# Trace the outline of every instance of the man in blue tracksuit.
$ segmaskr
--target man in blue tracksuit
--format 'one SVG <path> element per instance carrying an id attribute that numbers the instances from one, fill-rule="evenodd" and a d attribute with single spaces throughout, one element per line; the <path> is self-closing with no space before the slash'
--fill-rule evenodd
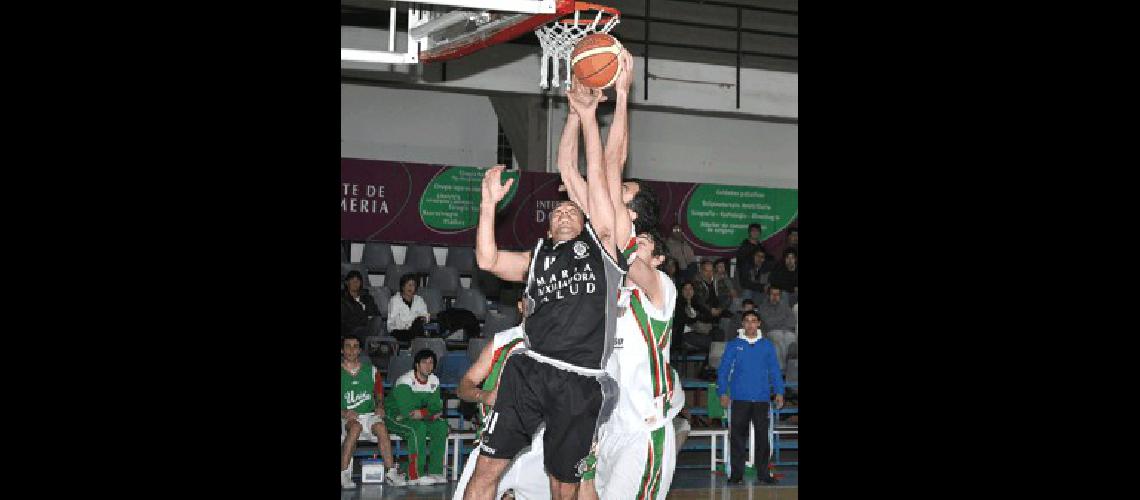
<path id="1" fill-rule="evenodd" d="M 755 441 L 753 445 L 758 481 L 770 484 L 777 482 L 768 472 L 769 449 L 768 434 L 769 401 L 774 392 L 777 409 L 783 407 L 784 384 L 774 345 L 770 340 L 761 338 L 759 330 L 761 322 L 758 314 L 754 311 L 744 311 L 742 321 L 743 327 L 738 336 L 727 343 L 724 354 L 718 369 L 718 392 L 722 406 L 731 408 L 730 447 L 731 471 L 728 483 L 740 483 L 743 477 L 746 446 L 750 421 L 755 429 Z M 727 392 L 731 393 L 731 405 Z"/>

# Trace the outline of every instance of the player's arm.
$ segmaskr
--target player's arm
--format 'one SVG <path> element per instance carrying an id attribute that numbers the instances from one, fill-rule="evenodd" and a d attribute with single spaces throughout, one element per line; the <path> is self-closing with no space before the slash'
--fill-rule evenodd
<path id="1" fill-rule="evenodd" d="M 495 205 L 505 197 L 515 179 L 508 179 L 505 185 L 501 182 L 501 174 L 505 167 L 498 165 L 486 171 L 482 185 L 482 198 L 480 203 L 479 222 L 477 227 L 476 260 L 480 269 L 490 272 L 507 281 L 521 282 L 525 280 L 530 261 L 530 252 L 498 251 L 494 233 Z"/>
<path id="2" fill-rule="evenodd" d="M 623 250 L 627 245 L 627 238 L 633 225 L 623 199 L 622 180 L 622 172 L 627 159 L 628 147 L 628 95 L 633 78 L 632 65 L 632 57 L 627 50 L 623 49 L 619 55 L 619 61 L 622 67 L 615 85 L 617 95 L 614 116 L 604 148 L 605 174 L 611 204 L 614 210 L 614 239 Z"/>
<path id="3" fill-rule="evenodd" d="M 590 222 L 605 250 L 614 260 L 618 259 L 614 234 L 614 215 L 605 178 L 604 157 L 599 128 L 596 117 L 597 104 L 605 98 L 600 90 L 587 87 L 576 81 L 567 92 L 568 101 L 581 120 L 581 125 L 584 141 L 586 146 L 588 197 L 592 211 L 590 215 Z"/>
<path id="4" fill-rule="evenodd" d="M 567 120 L 563 130 L 558 149 L 556 160 L 562 182 L 566 188 L 569 199 L 579 205 L 585 214 L 589 217 L 589 207 L 586 181 L 581 175 L 578 168 L 578 136 L 581 127 L 579 118 L 575 111 L 571 108 L 567 116 Z"/>
<path id="5" fill-rule="evenodd" d="M 658 310 L 664 310 L 662 287 L 659 273 L 647 262 L 643 259 L 637 259 L 629 265 L 628 274 L 629 279 L 646 293 L 647 297 Z"/>
<path id="6" fill-rule="evenodd" d="M 457 391 L 457 396 L 462 400 L 470 402 L 482 403 L 486 403 L 486 398 L 490 393 L 479 388 L 480 382 L 488 376 L 492 366 L 493 350 L 493 342 L 488 342 L 476 360 L 469 368 L 460 380 Z"/>

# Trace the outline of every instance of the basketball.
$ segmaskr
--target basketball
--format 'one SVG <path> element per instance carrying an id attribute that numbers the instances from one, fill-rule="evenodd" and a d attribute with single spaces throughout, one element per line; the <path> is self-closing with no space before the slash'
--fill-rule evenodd
<path id="1" fill-rule="evenodd" d="M 575 47 L 571 55 L 571 67 L 574 74 L 583 85 L 592 88 L 606 88 L 613 85 L 622 69 L 618 57 L 622 47 L 619 41 L 612 36 L 604 33 L 595 33 L 583 37 Z"/>

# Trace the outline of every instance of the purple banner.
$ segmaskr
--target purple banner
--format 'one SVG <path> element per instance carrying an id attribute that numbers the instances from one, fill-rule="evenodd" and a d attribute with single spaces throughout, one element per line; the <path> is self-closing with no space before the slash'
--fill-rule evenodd
<path id="1" fill-rule="evenodd" d="M 341 166 L 341 238 L 355 241 L 381 241 L 399 244 L 424 244 L 440 246 L 474 246 L 483 168 L 342 158 Z M 674 223 L 680 224 L 686 237 L 699 255 L 731 255 L 746 236 L 748 223 L 759 222 L 763 227 L 764 246 L 773 249 L 782 248 L 786 228 L 796 222 L 797 190 L 674 182 L 646 181 L 660 201 L 662 235 L 667 236 Z M 547 233 L 549 212 L 557 202 L 567 197 L 557 190 L 561 181 L 557 174 L 537 172 L 514 172 L 503 175 L 517 177 L 511 191 L 498 207 L 495 232 L 498 245 L 505 249 L 527 249 Z"/>

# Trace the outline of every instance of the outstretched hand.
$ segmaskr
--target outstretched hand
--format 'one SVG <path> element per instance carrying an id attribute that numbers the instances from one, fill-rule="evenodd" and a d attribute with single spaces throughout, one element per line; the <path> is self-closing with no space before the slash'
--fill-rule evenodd
<path id="1" fill-rule="evenodd" d="M 605 101 L 607 99 L 601 89 L 596 89 L 588 87 L 582 84 L 575 75 L 572 79 L 572 85 L 566 92 L 567 97 L 571 110 L 581 118 L 594 117 L 598 103 Z"/>
<path id="2" fill-rule="evenodd" d="M 496 165 L 485 172 L 482 184 L 482 203 L 496 204 L 504 198 L 509 191 L 515 179 L 511 178 L 503 185 L 501 175 L 506 167 L 502 165 Z"/>
<path id="3" fill-rule="evenodd" d="M 622 48 L 618 56 L 618 60 L 620 64 L 619 74 L 614 85 L 615 90 L 619 93 L 628 93 L 631 87 L 634 77 L 634 70 L 633 57 L 627 49 Z"/>

